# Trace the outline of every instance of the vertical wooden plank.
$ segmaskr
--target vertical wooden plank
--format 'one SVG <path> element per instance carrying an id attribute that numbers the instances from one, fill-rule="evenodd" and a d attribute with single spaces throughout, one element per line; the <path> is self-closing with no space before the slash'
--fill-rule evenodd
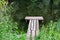
<path id="1" fill-rule="evenodd" d="M 36 28 L 36 36 L 40 35 L 39 34 L 39 20 L 36 20 L 37 23 L 35 24 L 37 25 Z"/>
<path id="2" fill-rule="evenodd" d="M 33 26 L 32 33 L 32 40 L 35 40 L 35 29 L 36 25 L 35 27 L 36 21 L 37 20 L 33 20 L 33 24 L 32 28 Z"/>
<path id="3" fill-rule="evenodd" d="M 27 38 L 25 39 L 30 40 L 31 32 L 31 26 L 32 20 L 30 20 L 29 23 L 27 33 Z"/>
<path id="4" fill-rule="evenodd" d="M 35 40 L 35 30 L 32 30 L 32 40 Z"/>

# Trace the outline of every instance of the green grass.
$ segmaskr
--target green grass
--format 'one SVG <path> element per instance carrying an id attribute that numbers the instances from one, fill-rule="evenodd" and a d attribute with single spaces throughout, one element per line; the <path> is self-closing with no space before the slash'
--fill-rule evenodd
<path id="1" fill-rule="evenodd" d="M 34 39 L 37 40 L 60 40 L 60 19 L 58 22 L 54 22 L 53 24 L 52 20 L 49 24 L 45 25 L 43 25 L 40 30 L 39 36 Z M 11 33 L 11 30 L 10 32 L 8 31 L 7 33 L 7 30 L 3 30 L 3 28 L 1 28 L 0 31 L 1 31 L 0 36 L 0 40 L 25 40 L 26 38 L 26 34 L 19 34 L 19 35 L 16 33 Z M 6 29 L 8 29 L 7 27 Z M 0 24 L 0 26 L 1 26 L 1 25 Z M 3 26 L 3 25 L 2 24 L 2 26 Z"/>
<path id="2" fill-rule="evenodd" d="M 39 37 L 36 38 L 36 40 L 60 40 L 60 20 L 57 22 L 53 23 L 52 21 L 46 26 L 43 25 L 41 29 L 40 30 Z"/>

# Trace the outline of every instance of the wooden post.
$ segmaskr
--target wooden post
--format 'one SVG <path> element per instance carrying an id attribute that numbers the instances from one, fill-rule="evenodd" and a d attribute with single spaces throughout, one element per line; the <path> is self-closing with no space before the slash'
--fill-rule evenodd
<path id="1" fill-rule="evenodd" d="M 38 16 L 40 17 L 30 17 L 28 16 L 24 18 L 27 20 L 29 20 L 29 23 L 27 33 L 27 40 L 34 40 L 36 35 L 37 37 L 39 33 L 39 20 L 43 20 L 43 17 Z"/>

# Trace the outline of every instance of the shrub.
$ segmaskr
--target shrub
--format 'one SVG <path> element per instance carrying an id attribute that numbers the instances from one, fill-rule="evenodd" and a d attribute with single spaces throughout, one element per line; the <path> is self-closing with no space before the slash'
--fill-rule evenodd
<path id="1" fill-rule="evenodd" d="M 36 40 L 60 40 L 60 24 L 59 26 L 60 22 L 60 21 L 54 23 L 52 22 L 51 22 L 46 26 L 43 25 L 41 29 L 40 28 L 40 32 L 39 37 L 36 38 Z"/>

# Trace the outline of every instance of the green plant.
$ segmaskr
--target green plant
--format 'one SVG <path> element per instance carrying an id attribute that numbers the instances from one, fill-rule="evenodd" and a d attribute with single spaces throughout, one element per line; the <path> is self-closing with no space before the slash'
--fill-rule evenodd
<path id="1" fill-rule="evenodd" d="M 60 40 L 60 27 L 59 29 L 60 25 L 59 26 L 60 22 L 60 21 L 56 22 L 53 23 L 52 21 L 46 26 L 43 25 L 41 29 L 40 30 L 39 36 L 35 39 L 38 40 Z"/>

